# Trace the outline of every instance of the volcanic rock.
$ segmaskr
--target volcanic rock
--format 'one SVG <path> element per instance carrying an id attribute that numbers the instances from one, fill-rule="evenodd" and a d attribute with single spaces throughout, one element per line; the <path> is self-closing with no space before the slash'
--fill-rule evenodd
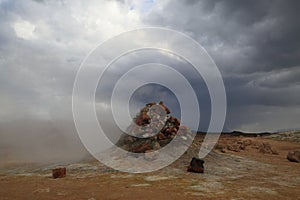
<path id="1" fill-rule="evenodd" d="M 126 130 L 126 132 L 120 138 L 116 145 L 127 151 L 135 153 L 147 153 L 146 159 L 151 160 L 154 154 L 149 153 L 160 149 L 168 144 L 177 136 L 181 137 L 180 143 L 175 145 L 187 145 L 188 139 L 192 139 L 192 134 L 190 130 L 185 126 L 180 126 L 180 120 L 170 115 L 171 112 L 169 108 L 161 102 L 157 105 L 154 101 L 146 104 L 140 111 L 133 120 L 133 121 Z"/>
<path id="2" fill-rule="evenodd" d="M 145 112 L 141 113 L 140 114 L 137 118 L 135 122 L 138 126 L 144 126 L 148 124 L 150 124 L 150 117 L 146 114 L 148 113 L 143 113 Z"/>
<path id="3" fill-rule="evenodd" d="M 187 171 L 190 172 L 200 173 L 204 173 L 204 161 L 200 159 L 193 157 L 191 161 L 189 166 L 188 167 Z"/>
<path id="4" fill-rule="evenodd" d="M 66 176 L 66 168 L 55 168 L 57 169 L 53 169 L 52 172 L 52 176 L 54 179 L 58 178 L 62 178 Z"/>

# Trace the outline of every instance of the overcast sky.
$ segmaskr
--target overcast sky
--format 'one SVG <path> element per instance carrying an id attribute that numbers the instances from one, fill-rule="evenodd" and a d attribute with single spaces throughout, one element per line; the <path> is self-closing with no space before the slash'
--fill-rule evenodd
<path id="1" fill-rule="evenodd" d="M 98 0 L 85 1 L 73 0 L 56 0 L 22 1 L 0 0 L 0 122 L 28 119 L 51 120 L 65 119 L 72 120 L 71 99 L 73 85 L 77 71 L 82 61 L 96 45 L 123 32 L 137 28 L 153 26 L 170 28 L 185 33 L 197 41 L 205 48 L 217 65 L 223 77 L 226 90 L 228 103 L 227 114 L 224 130 L 261 131 L 273 131 L 287 129 L 299 129 L 300 105 L 300 1 L 294 0 L 275 1 L 261 0 L 244 1 L 234 0 L 185 0 L 176 1 L 164 0 L 134 0 L 130 1 Z M 176 115 L 178 115 L 178 103 L 167 90 L 157 86 L 149 86 L 142 89 L 134 95 L 132 102 L 141 105 L 150 98 L 155 100 L 161 98 L 168 102 Z M 141 63 L 152 58 L 174 66 L 179 65 L 188 67 L 188 63 L 176 62 L 167 55 L 150 52 L 138 57 L 133 55 L 123 59 L 122 65 L 129 65 L 133 63 Z M 204 111 L 201 115 L 204 124 L 199 127 L 204 130 L 210 118 L 210 102 L 206 99 L 207 93 L 200 77 L 198 82 L 192 76 L 191 83 L 203 91 L 197 93 Z M 112 89 L 109 85 L 101 92 L 100 88 L 97 94 L 99 102 L 104 93 Z M 171 100 L 166 100 L 169 95 Z"/>

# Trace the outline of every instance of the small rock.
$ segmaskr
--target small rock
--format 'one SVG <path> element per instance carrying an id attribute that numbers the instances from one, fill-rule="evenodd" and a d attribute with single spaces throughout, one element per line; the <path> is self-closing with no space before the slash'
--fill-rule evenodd
<path id="1" fill-rule="evenodd" d="M 58 178 L 62 178 L 66 176 L 66 168 L 64 167 L 62 168 L 57 168 L 52 170 L 52 176 L 54 179 Z"/>
<path id="2" fill-rule="evenodd" d="M 294 162 L 300 162 L 300 150 L 294 150 L 296 151 L 292 151 L 288 153 L 287 158 L 289 161 Z"/>
<path id="3" fill-rule="evenodd" d="M 221 149 L 222 154 L 223 153 L 226 153 L 226 148 L 225 147 Z"/>
<path id="4" fill-rule="evenodd" d="M 204 171 L 204 165 L 203 167 L 204 162 L 203 160 L 193 157 L 191 162 L 190 163 L 190 164 L 187 171 L 190 172 L 203 173 Z"/>

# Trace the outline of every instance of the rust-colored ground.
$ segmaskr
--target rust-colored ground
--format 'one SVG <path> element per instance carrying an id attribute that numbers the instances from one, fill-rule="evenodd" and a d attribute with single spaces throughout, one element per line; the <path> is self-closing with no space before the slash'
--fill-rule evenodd
<path id="1" fill-rule="evenodd" d="M 124 200 L 129 199 L 154 199 L 158 200 L 163 199 L 262 199 L 300 199 L 300 163 L 294 163 L 290 162 L 285 158 L 289 150 L 300 149 L 300 143 L 285 141 L 278 141 L 261 137 L 253 138 L 249 138 L 255 142 L 267 142 L 278 151 L 279 155 L 272 155 L 259 153 L 257 149 L 249 147 L 245 151 L 220 153 L 218 149 L 205 158 L 205 165 L 206 169 L 204 174 L 196 174 L 186 172 L 186 168 L 193 153 L 197 151 L 201 138 L 198 137 L 191 150 L 181 157 L 181 159 L 169 166 L 159 171 L 145 174 L 129 174 L 117 172 L 110 169 L 95 161 L 86 161 L 67 165 L 67 178 L 55 179 L 51 179 L 51 167 L 41 167 L 15 168 L 12 170 L 10 165 L 6 164 L 0 177 L 0 199 L 84 199 L 88 200 L 101 199 L 120 199 Z M 232 143 L 236 140 L 245 139 L 242 137 L 233 137 L 224 135 L 220 138 L 219 143 L 224 145 Z"/>

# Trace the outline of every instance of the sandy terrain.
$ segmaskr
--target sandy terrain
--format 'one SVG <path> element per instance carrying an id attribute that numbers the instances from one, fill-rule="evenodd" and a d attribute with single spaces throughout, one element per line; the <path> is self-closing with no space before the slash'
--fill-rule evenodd
<path id="1" fill-rule="evenodd" d="M 268 143 L 278 152 L 278 155 L 266 154 L 260 153 L 257 149 L 250 146 L 239 152 L 235 152 L 226 150 L 226 153 L 222 153 L 217 149 L 210 153 L 205 159 L 205 174 L 198 174 L 186 172 L 186 169 L 192 156 L 197 155 L 198 150 L 201 143 L 201 137 L 197 137 L 193 145 L 181 158 L 171 165 L 161 170 L 155 172 L 143 174 L 130 174 L 117 172 L 109 168 L 94 160 L 86 160 L 81 162 L 64 164 L 67 168 L 67 177 L 59 179 L 55 179 L 51 178 L 51 169 L 56 165 L 38 166 L 34 164 L 22 164 L 17 167 L 16 162 L 6 161 L 2 163 L 0 182 L 0 199 L 84 199 L 88 200 L 101 199 L 209 199 L 300 199 L 300 163 L 294 163 L 290 162 L 285 158 L 289 150 L 300 149 L 300 142 L 281 141 L 263 137 L 252 138 L 238 137 L 223 135 L 219 141 L 219 145 L 224 145 L 231 144 L 238 140 L 251 139 L 253 144 Z"/>

